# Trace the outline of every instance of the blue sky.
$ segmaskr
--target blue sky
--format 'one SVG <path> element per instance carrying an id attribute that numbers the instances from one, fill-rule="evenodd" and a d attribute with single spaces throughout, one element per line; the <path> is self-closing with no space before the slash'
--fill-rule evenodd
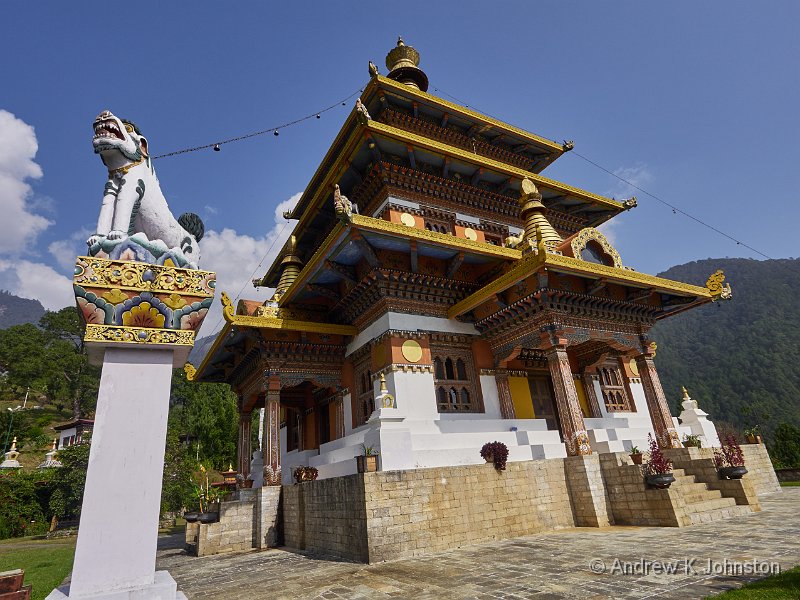
<path id="1" fill-rule="evenodd" d="M 577 151 L 771 256 L 797 256 L 799 125 L 800 87 L 796 25 L 800 20 L 798 3 L 692 2 L 458 2 L 190 3 L 6 2 L 0 27 L 0 165 L 0 206 L 8 217 L 0 222 L 0 287 L 41 300 L 50 309 L 70 301 L 69 267 L 95 223 L 106 173 L 91 148 L 91 120 L 104 107 L 138 123 L 155 154 L 211 142 L 290 121 L 345 98 L 367 83 L 370 58 L 385 72 L 384 59 L 399 34 L 419 51 L 434 94 L 451 94 L 472 107 L 547 138 L 575 140 Z M 281 132 L 225 146 L 221 152 L 203 151 L 155 161 L 162 188 L 174 212 L 198 211 L 211 232 L 204 242 L 204 267 L 218 270 L 221 288 L 235 296 L 276 238 L 288 234 L 279 213 L 305 187 L 353 103 Z M 573 155 L 566 155 L 544 174 L 594 192 L 623 198 L 635 193 L 640 207 L 616 220 L 609 232 L 627 265 L 652 274 L 675 264 L 709 257 L 758 256 L 682 217 Z M 250 286 L 245 287 L 244 297 L 261 297 Z"/>

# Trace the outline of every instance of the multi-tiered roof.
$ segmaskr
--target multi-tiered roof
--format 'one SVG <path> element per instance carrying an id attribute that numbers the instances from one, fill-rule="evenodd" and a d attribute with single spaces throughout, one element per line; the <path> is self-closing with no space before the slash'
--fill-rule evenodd
<path id="1" fill-rule="evenodd" d="M 511 326 L 520 314 L 543 302 L 568 311 L 603 305 L 620 313 L 651 321 L 713 299 L 709 289 L 642 274 L 624 266 L 617 252 L 595 228 L 616 215 L 635 206 L 635 199 L 619 202 L 545 177 L 540 173 L 573 146 L 554 142 L 427 93 L 428 78 L 419 68 L 419 54 L 400 40 L 387 57 L 388 77 L 370 63 L 370 81 L 288 218 L 297 220 L 291 239 L 268 271 L 254 284 L 278 289 L 273 300 L 264 304 L 242 301 L 236 309 L 227 300 L 225 328 L 201 367 L 204 379 L 225 380 L 232 334 L 250 328 L 319 332 L 352 337 L 386 311 L 433 315 L 472 322 L 484 333 Z M 336 211 L 344 195 L 348 210 Z"/>

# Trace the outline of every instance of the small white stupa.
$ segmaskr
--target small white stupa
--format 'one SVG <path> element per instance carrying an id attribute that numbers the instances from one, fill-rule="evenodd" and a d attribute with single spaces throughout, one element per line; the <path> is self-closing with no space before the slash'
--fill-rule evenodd
<path id="1" fill-rule="evenodd" d="M 716 429 L 712 422 L 708 420 L 708 414 L 699 408 L 697 402 L 690 397 L 686 388 L 682 386 L 683 399 L 681 404 L 683 409 L 678 418 L 683 426 L 688 426 L 693 434 L 701 438 L 703 441 L 703 447 L 720 447 L 720 443 Z"/>
<path id="2" fill-rule="evenodd" d="M 20 453 L 19 453 L 16 448 L 17 439 L 16 436 L 13 439 L 11 447 L 9 451 L 5 453 L 5 460 L 0 464 L 0 468 L 8 469 L 15 468 L 21 468 L 22 466 L 17 459 Z"/>
<path id="3" fill-rule="evenodd" d="M 37 467 L 38 469 L 51 468 L 57 468 L 63 465 L 56 459 L 58 439 L 54 438 L 51 449 L 45 456 L 45 460 Z"/>

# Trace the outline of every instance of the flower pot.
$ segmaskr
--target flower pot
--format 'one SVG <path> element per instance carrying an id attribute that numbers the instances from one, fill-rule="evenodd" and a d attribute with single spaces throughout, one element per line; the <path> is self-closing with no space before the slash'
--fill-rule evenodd
<path id="1" fill-rule="evenodd" d="M 668 489 L 675 479 L 672 473 L 662 473 L 660 474 L 650 474 L 645 476 L 645 480 L 647 484 L 657 489 Z"/>
<path id="2" fill-rule="evenodd" d="M 377 455 L 362 455 L 356 457 L 357 465 L 357 473 L 377 472 Z"/>
<path id="3" fill-rule="evenodd" d="M 219 512 L 205 512 L 200 514 L 198 520 L 200 523 L 207 524 L 214 523 L 219 520 Z"/>
<path id="4" fill-rule="evenodd" d="M 636 454 L 631 454 L 629 455 L 635 465 L 642 465 L 643 461 L 643 454 L 641 453 L 634 453 Z"/>
<path id="5" fill-rule="evenodd" d="M 720 467 L 718 470 L 720 477 L 724 479 L 741 479 L 748 472 L 745 466 L 736 466 L 734 467 Z"/>
<path id="6" fill-rule="evenodd" d="M 194 511 L 190 511 L 192 512 L 188 512 L 184 513 L 183 517 L 187 523 L 191 523 L 196 522 L 201 514 L 200 512 Z"/>
<path id="7" fill-rule="evenodd" d="M 747 434 L 746 437 L 746 442 L 749 444 L 754 444 L 758 443 L 756 440 L 756 436 L 752 434 Z"/>

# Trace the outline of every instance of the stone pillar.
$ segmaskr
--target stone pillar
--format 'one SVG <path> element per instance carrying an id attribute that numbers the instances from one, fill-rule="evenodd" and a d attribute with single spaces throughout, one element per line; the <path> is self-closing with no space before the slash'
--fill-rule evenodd
<path id="1" fill-rule="evenodd" d="M 129 598 L 134 597 L 169 598 L 184 597 L 176 592 L 176 584 L 166 571 L 155 571 L 163 465 L 174 351 L 167 349 L 108 347 L 105 352 L 98 396 L 94 427 L 74 562 L 68 593 L 56 589 L 48 598 Z"/>
<path id="2" fill-rule="evenodd" d="M 264 457 L 264 464 L 272 467 L 273 471 L 277 472 L 280 466 L 280 460 L 281 456 L 280 447 L 280 401 L 281 383 L 278 377 L 273 376 L 268 379 L 266 398 L 264 441 L 264 446 L 262 450 Z"/>
<path id="3" fill-rule="evenodd" d="M 237 470 L 246 478 L 250 472 L 251 450 L 251 428 L 252 412 L 240 412 L 239 419 L 239 430 L 237 454 L 238 460 Z"/>
<path id="4" fill-rule="evenodd" d="M 675 428 L 667 402 L 654 362 L 652 354 L 649 352 L 635 357 L 641 380 L 648 408 L 658 444 L 662 448 L 681 448 L 680 437 Z"/>
<path id="5" fill-rule="evenodd" d="M 591 373 L 585 372 L 582 376 L 582 380 L 585 390 L 588 407 L 592 418 L 601 418 L 602 414 L 599 401 L 594 384 L 595 376 Z"/>
<path id="6" fill-rule="evenodd" d="M 503 373 L 495 376 L 498 393 L 498 397 L 500 406 L 501 414 L 504 419 L 515 419 L 515 412 L 508 380 L 508 375 Z"/>
<path id="7" fill-rule="evenodd" d="M 547 358 L 552 380 L 561 431 L 567 451 L 569 456 L 591 454 L 592 452 L 570 366 L 565 344 L 555 346 L 546 351 Z"/>

